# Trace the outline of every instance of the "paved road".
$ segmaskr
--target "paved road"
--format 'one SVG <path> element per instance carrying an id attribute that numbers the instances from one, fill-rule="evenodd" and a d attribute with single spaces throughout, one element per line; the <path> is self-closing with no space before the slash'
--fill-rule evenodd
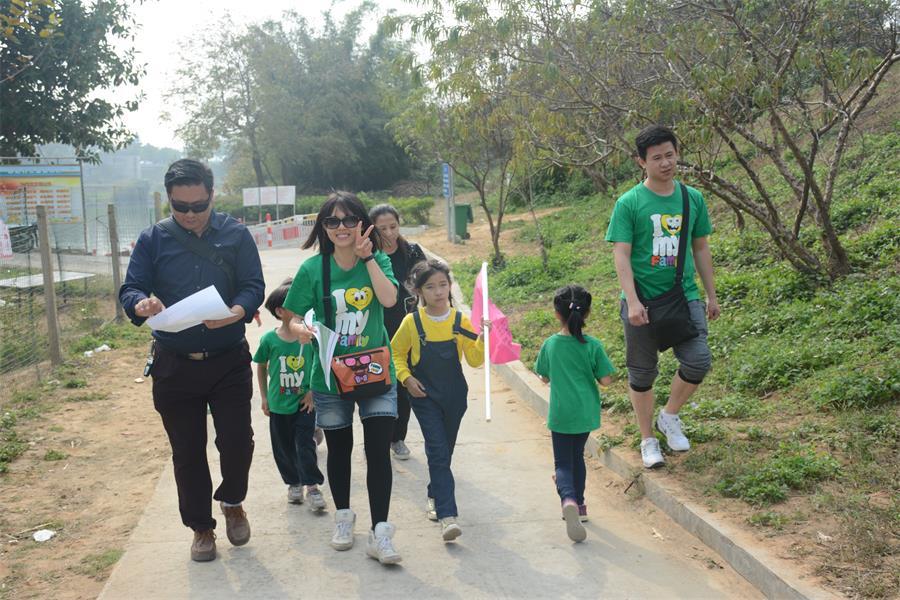
<path id="1" fill-rule="evenodd" d="M 249 545 L 234 549 L 220 530 L 218 559 L 211 563 L 192 563 L 189 558 L 190 532 L 180 524 L 172 467 L 166 466 L 156 490 L 100 598 L 106 599 L 163 598 L 348 598 L 759 598 L 759 593 L 704 546 L 642 500 L 633 501 L 622 495 L 622 481 L 593 463 L 589 468 L 587 503 L 591 513 L 587 542 L 573 545 L 566 536 L 550 474 L 552 470 L 552 452 L 545 424 L 498 381 L 494 383 L 494 420 L 483 422 L 483 372 L 467 370 L 471 399 L 454 460 L 463 535 L 453 544 L 442 543 L 437 525 L 425 519 L 424 506 L 427 470 L 420 433 L 413 417 L 409 438 L 413 458 L 395 464 L 391 519 L 397 526 L 396 546 L 405 559 L 398 567 L 384 567 L 364 555 L 369 514 L 365 491 L 365 469 L 361 427 L 356 424 L 352 506 L 358 514 L 354 549 L 338 553 L 330 548 L 333 506 L 323 517 L 286 503 L 286 490 L 275 469 L 265 418 L 253 402 L 257 446 L 251 474 L 251 489 L 245 505 L 254 531 Z M 263 252 L 264 271 L 271 286 L 294 272 L 303 255 L 295 249 Z M 275 321 L 268 314 L 264 329 L 248 329 L 251 345 Z M 211 440 L 210 455 L 215 474 L 217 456 Z M 324 472 L 325 449 L 318 452 Z"/>

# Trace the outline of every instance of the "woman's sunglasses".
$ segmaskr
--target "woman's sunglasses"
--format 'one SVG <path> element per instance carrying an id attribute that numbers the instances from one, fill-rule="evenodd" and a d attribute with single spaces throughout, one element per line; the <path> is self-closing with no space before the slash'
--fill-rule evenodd
<path id="1" fill-rule="evenodd" d="M 322 223 L 326 229 L 337 229 L 342 223 L 345 228 L 350 229 L 355 228 L 362 220 L 358 217 L 353 215 L 349 215 L 342 218 L 342 219 L 334 216 L 330 216 L 323 218 Z"/>
<path id="2" fill-rule="evenodd" d="M 209 207 L 211 200 L 209 197 L 206 201 L 197 203 L 191 203 L 172 200 L 169 200 L 173 210 L 180 213 L 188 213 L 189 211 L 198 214 L 205 212 Z"/>

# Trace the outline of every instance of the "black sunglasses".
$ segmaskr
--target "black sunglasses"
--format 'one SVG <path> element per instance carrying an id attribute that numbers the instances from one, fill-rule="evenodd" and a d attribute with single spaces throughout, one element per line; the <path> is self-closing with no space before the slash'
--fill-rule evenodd
<path id="1" fill-rule="evenodd" d="M 361 222 L 360 218 L 354 215 L 348 215 L 342 218 L 340 218 L 333 216 L 329 216 L 322 219 L 323 226 L 327 229 L 337 229 L 342 223 L 345 228 L 350 229 L 354 228 Z"/>
<path id="2" fill-rule="evenodd" d="M 180 213 L 188 213 L 189 211 L 198 214 L 205 212 L 209 207 L 212 199 L 208 198 L 205 202 L 192 203 L 177 201 L 170 199 L 170 202 L 172 209 Z"/>

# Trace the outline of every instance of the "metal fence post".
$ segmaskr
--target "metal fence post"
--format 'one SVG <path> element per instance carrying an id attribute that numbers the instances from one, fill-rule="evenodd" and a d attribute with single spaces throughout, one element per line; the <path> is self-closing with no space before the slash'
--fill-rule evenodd
<path id="1" fill-rule="evenodd" d="M 45 302 L 48 328 L 49 346 L 51 362 L 54 366 L 59 365 L 63 362 L 60 341 L 60 334 L 52 264 L 51 259 L 51 249 L 49 239 L 49 231 L 47 214 L 45 205 L 38 205 L 37 209 L 39 240 L 44 287 Z"/>
<path id="2" fill-rule="evenodd" d="M 156 223 L 162 220 L 162 210 L 161 195 L 158 191 L 153 193 L 154 205 L 154 213 L 155 223 Z"/>
<path id="3" fill-rule="evenodd" d="M 115 204 L 108 204 L 108 223 L 110 244 L 112 260 L 112 268 L 116 314 L 116 321 L 124 321 L 126 316 L 122 306 L 119 300 L 119 290 L 122 284 L 121 269 L 120 261 L 121 253 L 117 228 L 116 209 Z"/>

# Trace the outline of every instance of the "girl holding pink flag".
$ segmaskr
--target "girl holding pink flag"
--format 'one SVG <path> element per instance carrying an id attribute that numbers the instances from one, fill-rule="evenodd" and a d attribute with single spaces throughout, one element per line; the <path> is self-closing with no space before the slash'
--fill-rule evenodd
<path id="1" fill-rule="evenodd" d="M 473 332 L 470 319 L 452 306 L 450 271 L 446 264 L 433 259 L 418 265 L 412 275 L 414 291 L 424 305 L 405 317 L 391 342 L 392 354 L 398 381 L 407 389 L 411 397 L 411 406 L 423 432 L 430 479 L 427 490 L 427 517 L 440 522 L 442 539 L 450 542 L 463 533 L 457 521 L 458 511 L 455 499 L 455 482 L 450 465 L 461 421 L 467 409 L 468 386 L 461 365 L 463 354 L 471 367 L 478 367 L 484 363 L 484 337 Z M 483 320 L 483 326 L 490 328 L 490 320 Z"/>

